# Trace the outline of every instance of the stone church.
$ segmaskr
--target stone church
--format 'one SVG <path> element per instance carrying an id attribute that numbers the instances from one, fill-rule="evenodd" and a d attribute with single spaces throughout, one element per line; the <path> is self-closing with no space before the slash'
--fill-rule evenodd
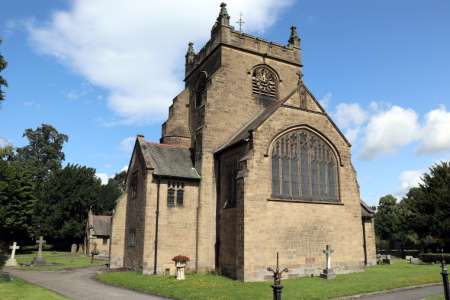
<path id="1" fill-rule="evenodd" d="M 174 274 L 174 264 L 171 259 L 178 254 L 190 256 L 189 268 L 194 272 L 215 271 L 229 277 L 246 281 L 271 279 L 266 267 L 274 265 L 278 251 L 281 265 L 289 268 L 288 277 L 319 275 L 326 261 L 323 252 L 327 244 L 334 249 L 332 264 L 336 274 L 357 271 L 375 262 L 375 241 L 373 223 L 373 211 L 361 201 L 356 174 L 351 161 L 351 145 L 303 82 L 300 40 L 295 27 L 291 28 L 290 36 L 286 45 L 275 43 L 235 30 L 230 24 L 226 6 L 222 3 L 218 17 L 212 28 L 210 39 L 197 53 L 190 42 L 185 59 L 185 89 L 174 98 L 169 108 L 168 119 L 163 123 L 160 143 L 153 143 L 138 134 L 128 169 L 126 193 L 120 197 L 113 217 L 111 251 L 111 268 L 129 268 L 142 270 L 144 274 Z"/>

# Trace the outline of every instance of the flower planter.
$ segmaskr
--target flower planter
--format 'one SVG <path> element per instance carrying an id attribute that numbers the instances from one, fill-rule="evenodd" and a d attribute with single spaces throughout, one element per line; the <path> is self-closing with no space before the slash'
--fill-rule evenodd
<path id="1" fill-rule="evenodd" d="M 179 280 L 185 280 L 185 271 L 186 263 L 184 262 L 175 262 L 176 268 L 176 279 Z"/>

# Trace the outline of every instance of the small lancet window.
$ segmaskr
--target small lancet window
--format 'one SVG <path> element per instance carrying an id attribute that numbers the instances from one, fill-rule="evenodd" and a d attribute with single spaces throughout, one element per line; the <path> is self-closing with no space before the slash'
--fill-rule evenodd
<path id="1" fill-rule="evenodd" d="M 278 86 L 279 82 L 278 77 L 274 71 L 267 66 L 263 65 L 259 65 L 253 69 L 252 76 L 252 90 L 253 94 L 264 96 L 268 98 L 274 99 L 278 99 Z"/>
<path id="2" fill-rule="evenodd" d="M 128 231 L 128 247 L 132 247 L 136 246 L 136 230 L 134 228 L 130 228 Z"/>
<path id="3" fill-rule="evenodd" d="M 180 182 L 168 182 L 167 202 L 167 206 L 170 207 L 182 207 L 184 204 L 184 183 Z"/>
<path id="4" fill-rule="evenodd" d="M 272 154 L 272 196 L 276 198 L 283 198 L 316 201 L 320 201 L 335 202 L 339 201 L 338 197 L 337 162 L 335 154 L 329 145 L 324 140 L 314 133 L 306 129 L 299 129 L 289 132 L 281 136 L 273 143 Z"/>

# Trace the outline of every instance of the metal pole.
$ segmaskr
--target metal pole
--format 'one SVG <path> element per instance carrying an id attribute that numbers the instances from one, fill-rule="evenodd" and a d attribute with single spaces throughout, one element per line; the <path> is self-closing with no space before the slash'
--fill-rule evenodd
<path id="1" fill-rule="evenodd" d="M 450 292 L 449 287 L 448 274 L 448 270 L 446 265 L 443 265 L 442 267 L 442 271 L 441 273 L 443 281 L 444 289 L 445 300 L 450 300 Z"/>
<path id="2" fill-rule="evenodd" d="M 281 300 L 282 291 L 283 287 L 282 285 L 274 285 L 276 284 L 272 285 L 273 291 L 273 300 Z"/>
<path id="3" fill-rule="evenodd" d="M 445 300 L 450 300 L 450 294 L 448 276 L 448 271 L 447 266 L 445 263 L 443 252 L 443 248 L 441 251 L 442 254 L 441 259 L 441 267 L 442 271 L 441 272 L 444 288 L 444 292 Z"/>

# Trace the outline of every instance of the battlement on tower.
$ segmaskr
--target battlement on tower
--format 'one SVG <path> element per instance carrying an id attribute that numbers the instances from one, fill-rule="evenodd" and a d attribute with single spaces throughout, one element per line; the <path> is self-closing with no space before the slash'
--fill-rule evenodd
<path id="1" fill-rule="evenodd" d="M 186 62 L 185 77 L 188 78 L 193 71 L 200 65 L 220 46 L 223 46 L 264 56 L 273 59 L 278 60 L 302 67 L 301 58 L 300 39 L 297 34 L 295 26 L 291 27 L 291 35 L 286 45 L 270 41 L 235 30 L 234 27 L 229 25 L 229 16 L 226 10 L 226 6 L 223 2 L 221 5 L 221 11 L 211 31 L 211 38 L 201 49 L 198 53 L 194 52 L 193 44 L 189 42 L 189 47 L 186 56 Z"/>

